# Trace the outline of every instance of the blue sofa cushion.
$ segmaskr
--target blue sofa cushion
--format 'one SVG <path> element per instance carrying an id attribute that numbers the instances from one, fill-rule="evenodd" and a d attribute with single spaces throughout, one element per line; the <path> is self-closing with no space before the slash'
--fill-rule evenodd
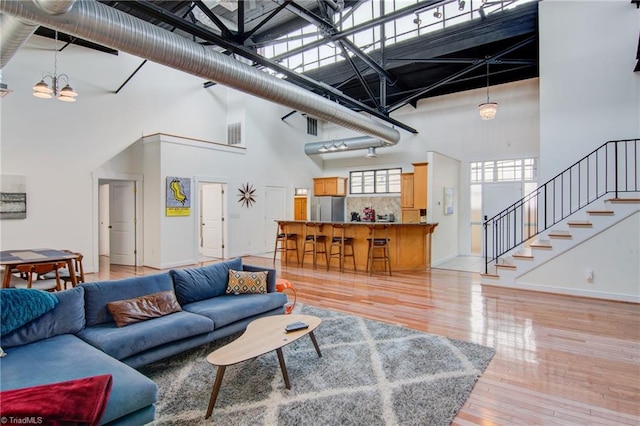
<path id="1" fill-rule="evenodd" d="M 227 295 L 191 303 L 183 306 L 183 310 L 199 314 L 211 319 L 214 323 L 215 328 L 218 329 L 232 323 L 255 315 L 259 315 L 277 308 L 281 308 L 287 301 L 286 295 L 282 293 L 268 293 L 266 294 L 249 294 Z"/>
<path id="2" fill-rule="evenodd" d="M 66 334 L 10 349 L 5 357 L 0 359 L 0 368 L 3 372 L 0 376 L 0 390 L 8 390 L 53 383 L 104 374 L 112 374 L 113 384 L 107 406 L 101 422 L 103 424 L 154 405 L 157 398 L 157 387 L 155 383 L 134 369 L 120 362 L 70 334 Z"/>
<path id="3" fill-rule="evenodd" d="M 113 322 L 114 320 L 107 308 L 107 303 L 120 300 L 131 299 L 153 293 L 170 290 L 173 290 L 173 284 L 171 278 L 168 273 L 161 273 L 152 275 L 122 279 L 118 280 L 97 282 L 81 284 L 85 291 L 86 326 L 89 327 L 104 323 Z"/>
<path id="4" fill-rule="evenodd" d="M 100 324 L 92 327 L 88 327 L 79 332 L 77 336 L 99 349 L 117 359 L 122 359 L 153 348 L 169 343 L 177 342 L 186 338 L 213 331 L 214 327 L 213 321 L 206 317 L 187 312 L 177 312 L 172 314 L 149 320 L 131 324 L 125 327 L 119 328 L 114 322 Z"/>
<path id="5" fill-rule="evenodd" d="M 173 281 L 177 298 L 180 304 L 182 305 L 224 295 L 226 291 L 228 280 L 229 269 L 238 270 L 242 270 L 242 258 L 233 259 L 197 268 L 179 269 L 174 269 L 170 271 Z"/>
<path id="6" fill-rule="evenodd" d="M 5 349 L 26 344 L 40 340 L 67 333 L 74 334 L 81 330 L 85 325 L 84 296 L 84 290 L 81 286 L 76 288 L 53 293 L 53 296 L 57 298 L 58 302 L 54 308 L 41 316 L 21 327 L 7 334 L 3 333 L 0 339 L 0 347 Z"/>
<path id="7" fill-rule="evenodd" d="M 0 334 L 6 334 L 22 326 L 35 319 L 54 308 L 58 301 L 56 297 L 49 292 L 31 289 L 14 288 L 0 289 Z"/>

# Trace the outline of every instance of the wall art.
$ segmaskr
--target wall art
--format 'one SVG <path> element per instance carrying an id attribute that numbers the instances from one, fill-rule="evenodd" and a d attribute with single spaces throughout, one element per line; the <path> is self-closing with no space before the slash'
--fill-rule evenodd
<path id="1" fill-rule="evenodd" d="M 179 177 L 166 177 L 166 216 L 190 216 L 191 198 L 191 178 Z"/>
<path id="2" fill-rule="evenodd" d="M 447 215 L 452 215 L 454 212 L 454 189 L 450 187 L 444 187 L 444 214 Z"/>
<path id="3" fill-rule="evenodd" d="M 0 219 L 26 219 L 27 215 L 27 204 L 26 181 L 26 176 L 8 175 L 2 175 L 0 178 L 1 179 L 0 188 Z"/>

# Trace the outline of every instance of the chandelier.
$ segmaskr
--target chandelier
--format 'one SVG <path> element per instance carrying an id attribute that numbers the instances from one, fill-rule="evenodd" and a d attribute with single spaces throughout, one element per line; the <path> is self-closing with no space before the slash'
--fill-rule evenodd
<path id="1" fill-rule="evenodd" d="M 486 68 L 487 66 L 486 76 L 487 86 L 487 101 L 478 105 L 478 110 L 482 120 L 490 120 L 494 119 L 497 112 L 498 103 L 494 102 L 490 102 L 489 97 L 489 62 L 487 56 Z"/>
<path id="2" fill-rule="evenodd" d="M 57 74 L 57 54 L 58 50 L 57 46 L 58 36 L 58 32 L 55 30 L 54 61 L 54 70 L 53 74 L 49 73 L 44 73 L 42 79 L 38 83 L 33 86 L 33 96 L 44 99 L 48 99 L 55 97 L 59 100 L 67 102 L 75 102 L 78 95 L 69 84 L 69 78 L 67 74 Z M 45 82 L 50 81 L 50 85 Z"/>

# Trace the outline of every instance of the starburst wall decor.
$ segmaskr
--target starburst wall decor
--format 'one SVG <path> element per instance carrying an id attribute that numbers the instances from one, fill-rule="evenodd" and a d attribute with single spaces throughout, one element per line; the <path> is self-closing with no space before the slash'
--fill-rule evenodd
<path id="1" fill-rule="evenodd" d="M 238 202 L 242 204 L 242 206 L 249 208 L 255 203 L 255 190 L 253 186 L 248 183 L 244 184 L 242 186 L 238 189 L 239 193 L 238 194 L 239 198 Z"/>

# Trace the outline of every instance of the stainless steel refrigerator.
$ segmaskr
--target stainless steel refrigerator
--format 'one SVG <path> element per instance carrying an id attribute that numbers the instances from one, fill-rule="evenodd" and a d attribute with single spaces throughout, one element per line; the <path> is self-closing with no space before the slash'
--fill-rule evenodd
<path id="1" fill-rule="evenodd" d="M 345 197 L 338 197 L 325 196 L 321 197 L 312 197 L 310 210 L 311 221 L 343 222 L 345 221 Z"/>

